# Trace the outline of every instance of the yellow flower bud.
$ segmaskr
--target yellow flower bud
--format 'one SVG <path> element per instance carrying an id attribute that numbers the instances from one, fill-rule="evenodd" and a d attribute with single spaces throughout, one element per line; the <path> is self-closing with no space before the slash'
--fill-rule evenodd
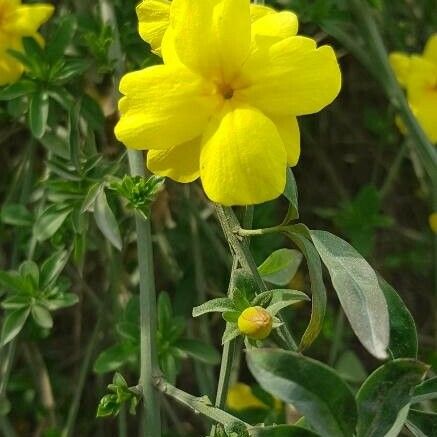
<path id="1" fill-rule="evenodd" d="M 273 324 L 272 316 L 263 308 L 259 306 L 247 308 L 242 312 L 238 319 L 238 327 L 241 332 L 246 335 L 250 338 L 257 340 L 261 340 L 266 338 L 270 333 L 272 329 L 272 322 Z"/>
<path id="2" fill-rule="evenodd" d="M 433 212 L 429 217 L 429 224 L 432 231 L 437 234 L 437 212 Z"/>

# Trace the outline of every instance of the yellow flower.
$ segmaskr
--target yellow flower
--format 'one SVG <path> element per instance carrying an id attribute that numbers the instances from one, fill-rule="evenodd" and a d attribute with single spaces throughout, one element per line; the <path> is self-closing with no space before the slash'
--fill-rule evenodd
<path id="1" fill-rule="evenodd" d="M 0 0 L 0 86 L 16 82 L 20 77 L 23 71 L 23 65 L 7 52 L 11 49 L 18 51 L 22 51 L 22 37 L 34 37 L 37 41 L 42 42 L 42 38 L 37 31 L 39 27 L 49 19 L 53 13 L 54 9 L 53 5 L 40 3 L 28 5 L 22 5 L 20 0 Z"/>
<path id="2" fill-rule="evenodd" d="M 273 319 L 270 313 L 265 309 L 259 306 L 246 308 L 240 315 L 237 322 L 240 332 L 248 336 L 249 338 L 257 340 L 262 340 L 268 337 L 272 329 Z"/>
<path id="3" fill-rule="evenodd" d="M 429 224 L 432 231 L 437 234 L 437 212 L 433 212 L 429 217 Z"/>
<path id="4" fill-rule="evenodd" d="M 250 386 L 241 382 L 234 384 L 229 388 L 226 403 L 227 407 L 232 410 L 237 411 L 242 411 L 246 409 L 255 408 L 270 409 L 271 407 L 263 402 L 254 395 Z M 280 411 L 282 407 L 282 402 L 274 397 L 274 407 L 276 411 Z"/>
<path id="5" fill-rule="evenodd" d="M 250 386 L 246 384 L 242 383 L 236 383 L 229 388 L 226 403 L 228 408 L 235 411 L 240 411 L 251 408 L 268 408 L 268 406 L 257 398 L 253 394 Z"/>
<path id="6" fill-rule="evenodd" d="M 141 150 L 148 149 L 147 165 L 151 171 L 184 183 L 191 182 L 200 177 L 205 191 L 211 200 L 226 205 L 240 205 L 260 203 L 278 197 L 284 190 L 287 165 L 296 165 L 300 152 L 299 130 L 296 116 L 317 112 L 330 103 L 338 94 L 341 84 L 341 75 L 333 49 L 328 46 L 317 47 L 312 39 L 296 35 L 298 26 L 296 16 L 290 12 L 277 13 L 266 7 L 252 9 L 252 19 L 249 0 L 174 0 L 170 6 L 168 27 L 160 25 L 165 1 L 154 0 L 141 3 L 139 10 L 143 37 L 157 49 L 161 48 L 164 64 L 128 74 L 121 80 L 120 89 L 125 96 L 119 103 L 121 118 L 115 129 L 116 137 L 128 147 Z M 158 19 L 146 11 L 156 6 Z M 148 16 L 150 25 L 145 24 Z"/>
<path id="7" fill-rule="evenodd" d="M 390 54 L 390 62 L 394 70 L 400 85 L 406 89 L 407 94 L 407 98 L 412 110 L 431 142 L 437 143 L 437 83 L 437 34 L 433 34 L 428 40 L 422 55 L 414 54 L 411 56 L 405 53 L 395 52 Z"/>

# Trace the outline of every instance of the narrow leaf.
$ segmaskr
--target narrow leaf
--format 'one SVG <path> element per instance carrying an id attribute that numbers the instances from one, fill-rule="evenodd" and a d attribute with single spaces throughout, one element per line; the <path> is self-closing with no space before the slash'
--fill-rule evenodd
<path id="1" fill-rule="evenodd" d="M 105 192 L 102 190 L 97 196 L 95 201 L 94 208 L 94 215 L 96 223 L 100 230 L 106 238 L 110 241 L 113 246 L 119 250 L 121 250 L 122 246 L 122 242 L 120 233 L 118 225 L 114 215 L 112 211 L 109 206 L 106 196 Z"/>
<path id="2" fill-rule="evenodd" d="M 29 106 L 29 111 L 28 115 L 29 125 L 33 135 L 37 138 L 41 138 L 44 134 L 47 128 L 47 123 L 49 108 L 49 99 L 48 94 L 44 91 L 37 91 L 30 97 Z"/>
<path id="3" fill-rule="evenodd" d="M 425 401 L 430 400 L 437 399 L 437 377 L 433 377 L 423 382 L 417 386 L 414 392 L 412 403 L 416 403 Z"/>
<path id="4" fill-rule="evenodd" d="M 0 343 L 0 347 L 1 347 L 8 343 L 18 335 L 22 329 L 25 323 L 30 312 L 30 308 L 21 308 L 6 314 L 6 316 L 3 322 Z"/>
<path id="5" fill-rule="evenodd" d="M 198 317 L 204 314 L 212 312 L 220 312 L 235 311 L 236 309 L 231 299 L 227 298 L 217 298 L 209 301 L 197 307 L 193 308 L 192 315 L 194 317 Z"/>
<path id="6" fill-rule="evenodd" d="M 304 350 L 312 344 L 321 331 L 325 315 L 327 301 L 326 290 L 323 279 L 322 265 L 318 254 L 312 243 L 304 235 L 293 232 L 286 233 L 289 237 L 304 255 L 307 263 L 311 283 L 312 301 L 312 308 L 310 321 L 300 341 L 299 349 Z"/>
<path id="7" fill-rule="evenodd" d="M 416 328 L 414 320 L 408 309 L 394 288 L 379 276 L 379 283 L 381 288 L 384 293 L 388 308 L 390 320 L 390 335 L 389 352 L 393 358 L 417 358 L 418 348 L 418 340 Z"/>
<path id="8" fill-rule="evenodd" d="M 347 317 L 357 337 L 370 353 L 380 359 L 384 359 L 388 356 L 386 351 L 389 343 L 389 315 L 385 297 L 379 285 L 376 274 L 364 258 L 351 246 L 346 242 L 330 233 L 325 231 L 310 231 L 311 238 L 330 274 L 332 282 Z"/>
<path id="9" fill-rule="evenodd" d="M 435 437 L 437 434 L 437 413 L 427 412 L 412 409 L 409 413 L 408 418 L 407 425 L 410 431 L 417 437 Z"/>
<path id="10" fill-rule="evenodd" d="M 302 254 L 296 250 L 290 249 L 279 249 L 271 254 L 257 269 L 264 280 L 276 285 L 283 286 L 288 285 L 291 280 L 295 275 L 302 261 Z"/>
<path id="11" fill-rule="evenodd" d="M 44 262 L 41 267 L 41 287 L 44 288 L 48 286 L 53 283 L 57 279 L 64 268 L 67 262 L 69 257 L 69 253 L 65 250 L 61 250 L 56 252 L 46 260 Z"/>
<path id="12" fill-rule="evenodd" d="M 249 429 L 250 436 L 257 437 L 316 437 L 321 436 L 314 432 L 304 428 L 298 426 L 288 425 L 280 425 L 278 426 L 257 427 Z"/>

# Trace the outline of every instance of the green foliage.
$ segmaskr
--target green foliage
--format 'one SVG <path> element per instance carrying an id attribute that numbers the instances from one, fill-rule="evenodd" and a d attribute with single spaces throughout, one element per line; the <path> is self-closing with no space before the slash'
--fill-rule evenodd
<path id="1" fill-rule="evenodd" d="M 125 404 L 129 404 L 129 413 L 133 415 L 136 414 L 136 408 L 139 402 L 140 396 L 136 387 L 129 387 L 126 381 L 121 374 L 117 373 L 113 377 L 113 382 L 107 386 L 108 390 L 113 393 L 108 394 L 102 397 L 99 403 L 96 415 L 98 417 L 116 416 L 119 414 L 121 407 Z"/>
<path id="2" fill-rule="evenodd" d="M 110 187 L 116 191 L 128 201 L 128 205 L 136 210 L 146 219 L 148 219 L 150 215 L 150 209 L 151 205 L 160 191 L 163 189 L 165 178 L 157 176 L 152 176 L 147 179 L 137 176 L 134 177 L 125 175 L 121 182 L 113 182 Z"/>
<path id="3" fill-rule="evenodd" d="M 352 393 L 348 387 L 333 370 L 321 363 L 293 352 L 270 349 L 258 349 L 247 352 L 248 365 L 256 380 L 264 389 L 285 402 L 293 404 L 304 416 L 314 430 L 322 435 L 343 436 L 350 436 L 354 434 L 357 419 L 356 404 Z"/>
<path id="4" fill-rule="evenodd" d="M 357 394 L 357 398 L 359 417 L 357 431 L 358 436 L 375 436 L 385 435 L 391 430 L 403 408 L 408 406 L 412 399 L 414 389 L 423 379 L 429 367 L 415 360 L 407 359 L 398 359 L 389 362 L 378 368 L 364 383 Z M 399 430 L 403 427 L 401 422 Z"/>
<path id="5" fill-rule="evenodd" d="M 164 292 L 159 294 L 158 305 L 158 329 L 157 333 L 158 343 L 158 354 L 160 367 L 167 380 L 174 383 L 181 367 L 182 360 L 189 358 L 210 365 L 217 365 L 221 360 L 215 348 L 198 340 L 185 337 L 187 322 L 181 317 L 174 315 L 172 305 L 168 294 Z M 139 313 L 139 301 L 138 297 L 132 297 L 126 306 L 115 328 L 118 335 L 119 341 L 101 352 L 94 363 L 94 371 L 99 374 L 108 373 L 126 366 L 131 368 L 137 365 L 140 348 Z"/>
<path id="6" fill-rule="evenodd" d="M 68 254 L 65 250 L 56 252 L 43 263 L 40 269 L 36 263 L 29 261 L 22 263 L 17 271 L 6 272 L 0 270 L 0 284 L 7 292 L 1 303 L 1 307 L 6 311 L 2 327 L 0 345 L 3 346 L 15 338 L 21 332 L 30 314 L 35 324 L 44 329 L 51 329 L 53 325 L 52 317 L 50 312 L 75 305 L 78 301 L 77 295 L 68 292 L 69 284 L 61 279 L 59 277 L 68 259 Z"/>

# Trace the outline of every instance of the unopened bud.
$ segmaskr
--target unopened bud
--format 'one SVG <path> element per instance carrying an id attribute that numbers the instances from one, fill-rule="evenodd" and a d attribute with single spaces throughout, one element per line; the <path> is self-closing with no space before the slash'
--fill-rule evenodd
<path id="1" fill-rule="evenodd" d="M 272 329 L 272 324 L 273 322 L 272 317 L 267 310 L 259 306 L 247 308 L 242 312 L 238 319 L 238 327 L 241 333 L 245 334 L 250 338 L 257 340 L 262 340 L 266 338 L 270 333 Z"/>

